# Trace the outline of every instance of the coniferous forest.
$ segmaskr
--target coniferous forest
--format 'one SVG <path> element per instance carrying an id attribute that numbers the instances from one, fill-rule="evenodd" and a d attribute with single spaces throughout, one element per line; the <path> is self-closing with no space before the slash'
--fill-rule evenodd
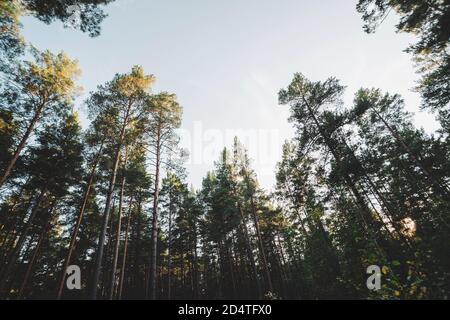
<path id="1" fill-rule="evenodd" d="M 249 153 L 238 137 L 218 155 L 214 167 L 204 175 L 201 188 L 192 187 L 184 164 L 190 152 L 180 147 L 178 133 L 184 114 L 191 112 L 178 99 L 175 92 L 154 92 L 153 87 L 158 76 L 131 62 L 128 73 L 118 73 L 89 94 L 83 104 L 89 119 L 89 127 L 83 128 L 73 105 L 80 91 L 78 81 L 81 70 L 75 57 L 34 47 L 23 35 L 22 17 L 31 16 L 47 24 L 71 22 L 71 6 L 76 5 L 81 11 L 77 32 L 94 41 L 101 37 L 101 25 L 107 17 L 103 10 L 115 0 L 0 0 L 0 299 L 422 299 L 449 299 L 450 288 L 450 2 L 446 0 L 358 0 L 355 10 L 360 14 L 362 28 L 354 32 L 375 33 L 388 14 L 398 16 L 397 32 L 413 34 L 415 41 L 406 49 L 421 79 L 413 89 L 420 94 L 423 110 L 435 116 L 441 127 L 431 134 L 415 126 L 401 96 L 375 88 L 361 88 L 354 92 L 345 89 L 345 78 L 311 79 L 299 70 L 292 70 L 292 81 L 276 92 L 280 106 L 290 110 L 289 122 L 296 134 L 282 146 L 282 156 L 273 170 L 277 183 L 271 191 L 261 187 Z M 382 288 L 375 290 L 368 289 L 368 266 L 377 266 Z M 81 273 L 80 283 L 74 280 L 75 291 L 68 287 L 70 273 Z M 354 95 L 352 104 L 344 103 L 344 93 Z"/>

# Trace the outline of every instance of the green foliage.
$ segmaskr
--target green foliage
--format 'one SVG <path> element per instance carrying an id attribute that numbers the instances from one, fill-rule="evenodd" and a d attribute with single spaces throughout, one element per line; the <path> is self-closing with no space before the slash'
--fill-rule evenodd
<path id="1" fill-rule="evenodd" d="M 397 25 L 397 31 L 410 33 L 417 36 L 418 41 L 408 47 L 406 51 L 411 52 L 423 76 L 417 87 L 423 98 L 423 108 L 435 111 L 440 111 L 439 118 L 444 128 L 448 133 L 448 126 L 446 126 L 446 113 L 450 99 L 448 83 L 450 83 L 450 58 L 449 54 L 450 32 L 450 1 L 431 0 L 427 1 L 417 0 L 360 0 L 356 9 L 361 13 L 365 23 L 364 30 L 369 33 L 374 32 L 378 25 L 383 22 L 387 15 L 393 10 L 399 15 L 400 21 Z"/>
<path id="2" fill-rule="evenodd" d="M 23 53 L 24 45 L 24 40 L 20 34 L 20 24 L 19 19 L 22 12 L 22 9 L 16 0 L 12 1 L 6 0 L 1 0 L 0 4 L 0 65 L 1 71 L 6 71 L 7 64 L 16 57 Z"/>
<path id="3" fill-rule="evenodd" d="M 438 112 L 443 129 L 431 135 L 415 127 L 401 97 L 374 89 L 360 88 L 349 106 L 343 103 L 345 88 L 334 76 L 322 81 L 312 81 L 297 72 L 289 85 L 279 92 L 279 103 L 290 107 L 290 121 L 296 129 L 295 137 L 283 145 L 281 158 L 276 168 L 276 184 L 272 194 L 261 188 L 246 149 L 236 137 L 231 148 L 224 148 L 214 166 L 204 177 L 200 191 L 189 186 L 185 166 L 186 152 L 180 149 L 177 129 L 181 126 L 183 110 L 174 93 L 150 93 L 155 78 L 136 65 L 128 73 L 118 74 L 89 95 L 85 103 L 91 121 L 87 130 L 81 129 L 73 103 L 80 90 L 75 82 L 80 74 L 77 63 L 62 53 L 41 52 L 30 46 L 29 61 L 18 61 L 26 46 L 20 36 L 20 17 L 28 13 L 47 23 L 57 20 L 69 22 L 74 4 L 81 15 L 80 29 L 94 36 L 99 34 L 99 24 L 104 17 L 101 7 L 113 0 L 60 1 L 52 0 L 0 1 L 0 53 L 1 57 L 0 128 L 0 297 L 11 299 L 93 298 L 234 299 L 448 299 L 450 290 L 449 225 L 450 167 L 448 83 L 449 4 L 445 1 L 361 0 L 357 8 L 363 15 L 366 32 L 373 32 L 392 8 L 401 16 L 397 30 L 416 34 L 419 41 L 409 47 L 424 74 L 419 87 L 426 108 Z M 84 274 L 81 291 L 64 290 L 65 265 L 78 264 Z M 378 265 L 382 271 L 381 290 L 371 292 L 367 286 L 367 266 Z"/>
<path id="4" fill-rule="evenodd" d="M 81 31 L 89 33 L 92 36 L 98 36 L 100 33 L 100 24 L 106 16 L 101 7 L 115 0 L 72 0 L 68 1 L 50 0 L 22 0 L 21 3 L 25 12 L 34 16 L 45 23 L 50 23 L 56 20 L 64 22 L 70 21 L 72 14 L 78 10 L 78 14 L 80 18 L 80 22 L 78 27 Z"/>

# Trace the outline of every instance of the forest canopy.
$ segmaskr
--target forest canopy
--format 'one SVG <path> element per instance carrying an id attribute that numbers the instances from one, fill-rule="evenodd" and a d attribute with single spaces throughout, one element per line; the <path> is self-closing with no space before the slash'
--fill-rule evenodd
<path id="1" fill-rule="evenodd" d="M 392 10 L 399 17 L 398 32 L 413 33 L 418 41 L 406 49 L 417 63 L 421 78 L 416 89 L 421 95 L 423 109 L 436 115 L 442 128 L 431 134 L 416 127 L 402 97 L 398 93 L 363 87 L 356 90 L 350 103 L 344 102 L 345 78 L 312 79 L 294 69 L 292 80 L 278 91 L 279 108 L 289 109 L 289 122 L 295 130 L 294 137 L 283 144 L 281 158 L 274 169 L 276 183 L 272 191 L 261 186 L 248 151 L 238 137 L 218 154 L 213 168 L 206 173 L 199 188 L 193 188 L 185 164 L 190 151 L 181 148 L 179 132 L 184 114 L 189 113 L 174 92 L 153 92 L 157 76 L 132 63 L 126 72 L 119 72 L 89 93 L 84 103 L 90 124 L 83 128 L 74 104 L 81 91 L 79 80 L 81 73 L 78 61 L 64 53 L 38 50 L 22 36 L 21 18 L 30 14 L 45 23 L 68 22 L 76 5 L 80 19 L 77 29 L 88 36 L 101 37 L 101 21 L 107 16 L 102 9 L 114 0 L 61 1 L 57 0 L 0 1 L 0 299 L 405 299 L 448 299 L 450 292 L 450 88 L 449 67 L 450 3 L 445 1 L 360 0 L 356 9 L 362 16 L 364 32 L 374 32 Z M 379 290 L 370 290 L 367 284 L 369 266 L 379 266 L 383 281 Z M 69 266 L 79 266 L 82 276 L 78 290 L 68 290 L 67 283 Z"/>

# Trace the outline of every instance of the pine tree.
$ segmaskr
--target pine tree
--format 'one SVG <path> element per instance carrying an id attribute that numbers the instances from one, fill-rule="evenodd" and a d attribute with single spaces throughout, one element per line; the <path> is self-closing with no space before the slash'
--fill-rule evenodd
<path id="1" fill-rule="evenodd" d="M 177 103 L 175 95 L 164 92 L 150 97 L 147 102 L 150 109 L 150 117 L 148 127 L 148 135 L 149 151 L 151 156 L 154 169 L 153 208 L 152 206 L 152 234 L 151 257 L 149 262 L 150 268 L 150 274 L 147 285 L 147 298 L 156 299 L 157 264 L 158 236 L 158 213 L 161 169 L 161 165 L 164 160 L 164 155 L 167 150 L 171 150 L 176 142 L 176 135 L 174 130 L 180 126 L 182 110 L 181 106 Z"/>
<path id="2" fill-rule="evenodd" d="M 7 110 L 14 110 L 21 115 L 21 120 L 26 119 L 24 125 L 24 131 L 9 161 L 0 178 L 0 186 L 4 184 L 6 180 L 11 174 L 14 167 L 36 126 L 43 116 L 45 121 L 53 116 L 57 116 L 70 108 L 70 104 L 77 89 L 74 81 L 79 73 L 77 62 L 69 59 L 65 54 L 61 53 L 55 56 L 48 51 L 41 53 L 36 50 L 32 50 L 35 61 L 30 61 L 19 67 L 18 72 L 15 76 L 14 83 L 8 87 L 4 94 L 3 101 L 8 104 Z M 27 114 L 31 114 L 31 117 L 26 117 Z"/>
<path id="3" fill-rule="evenodd" d="M 82 152 L 83 148 L 81 142 L 81 131 L 76 114 L 72 115 L 67 115 L 58 126 L 47 126 L 38 137 L 38 145 L 30 149 L 30 162 L 27 169 L 33 178 L 28 183 L 38 191 L 34 198 L 30 213 L 27 215 L 27 219 L 22 228 L 18 232 L 18 237 L 14 246 L 9 255 L 7 264 L 3 270 L 0 282 L 1 292 L 6 289 L 7 282 L 15 265 L 23 247 L 27 239 L 31 241 L 35 232 L 36 225 L 42 226 L 43 237 L 44 237 L 49 224 L 52 219 L 52 213 L 57 203 L 61 202 L 69 192 L 70 188 L 78 182 L 81 174 Z"/>
<path id="4" fill-rule="evenodd" d="M 99 240 L 96 261 L 96 266 L 93 279 L 91 298 L 96 299 L 102 264 L 104 245 L 107 229 L 110 217 L 112 198 L 115 186 L 121 153 L 124 147 L 126 137 L 131 127 L 134 123 L 138 123 L 145 112 L 147 104 L 145 103 L 146 93 L 153 81 L 153 76 L 145 76 L 142 68 L 138 67 L 134 67 L 130 74 L 116 75 L 113 80 L 104 86 L 100 86 L 97 92 L 93 93 L 87 102 L 90 110 L 90 115 L 94 118 L 98 116 L 111 118 L 112 122 L 111 124 L 116 132 L 115 139 L 111 142 L 114 147 L 109 185 L 106 197 L 104 213 L 104 220 Z"/>

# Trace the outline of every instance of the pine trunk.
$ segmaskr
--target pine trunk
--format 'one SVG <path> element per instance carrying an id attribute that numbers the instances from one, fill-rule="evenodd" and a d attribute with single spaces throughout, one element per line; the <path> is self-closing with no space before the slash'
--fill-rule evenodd
<path id="1" fill-rule="evenodd" d="M 0 187 L 3 185 L 12 172 L 13 169 L 31 134 L 39 119 L 45 106 L 46 102 L 44 102 L 39 105 L 24 135 L 20 141 L 17 147 L 2 176 L 0 179 Z"/>
<path id="2" fill-rule="evenodd" d="M 132 102 L 130 101 L 127 109 L 123 124 L 121 130 L 119 141 L 116 148 L 114 162 L 113 170 L 110 178 L 109 187 L 106 200 L 103 220 L 103 224 L 100 235 L 98 245 L 96 263 L 93 279 L 91 295 L 91 299 L 94 300 L 97 298 L 97 293 L 100 276 L 102 265 L 104 246 L 110 215 L 111 209 L 111 204 L 112 196 L 114 191 L 116 179 L 119 163 L 120 158 L 120 154 L 124 139 L 126 129 L 132 105 Z"/>
<path id="3" fill-rule="evenodd" d="M 128 213 L 126 230 L 124 246 L 123 258 L 122 261 L 120 279 L 119 284 L 118 295 L 118 299 L 121 300 L 122 298 L 123 289 L 123 285 L 125 274 L 126 263 L 128 246 L 129 232 L 132 215 L 132 211 L 133 197 L 131 197 L 130 200 L 129 205 L 129 209 Z"/>
<path id="4" fill-rule="evenodd" d="M 77 237 L 81 223 L 83 218 L 87 203 L 91 190 L 95 175 L 96 170 L 101 154 L 103 147 L 103 141 L 94 161 L 91 171 L 88 183 L 85 190 L 81 206 L 80 207 L 77 218 L 76 223 L 72 232 L 71 239 L 66 257 L 63 266 L 57 293 L 57 300 L 61 300 L 66 276 L 66 271 L 71 261 L 72 256 L 75 246 Z"/>
<path id="5" fill-rule="evenodd" d="M 156 158 L 155 179 L 155 183 L 153 201 L 152 233 L 151 241 L 152 241 L 150 268 L 150 273 L 149 277 L 150 287 L 147 293 L 147 297 L 153 300 L 156 299 L 156 288 L 157 272 L 156 268 L 157 264 L 157 246 L 158 224 L 158 212 L 159 190 L 160 169 L 161 153 L 161 124 L 158 124 L 157 134 L 156 139 Z"/>

